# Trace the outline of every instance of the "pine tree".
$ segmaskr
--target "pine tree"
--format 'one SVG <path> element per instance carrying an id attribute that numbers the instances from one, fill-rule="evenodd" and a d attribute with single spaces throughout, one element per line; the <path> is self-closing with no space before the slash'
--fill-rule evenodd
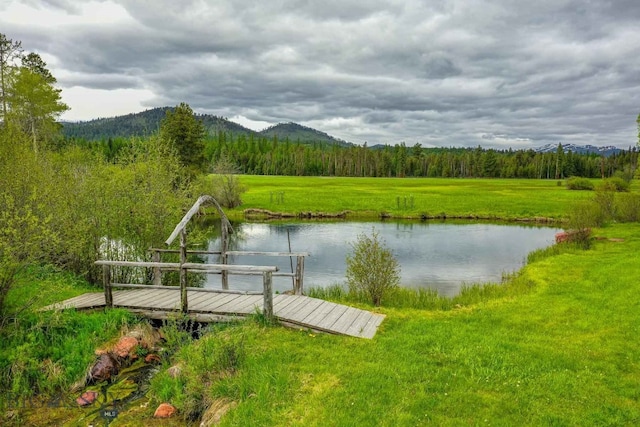
<path id="1" fill-rule="evenodd" d="M 192 176 L 202 169 L 204 162 L 204 140 L 206 133 L 204 126 L 201 121 L 196 119 L 190 106 L 185 103 L 181 103 L 172 110 L 167 110 L 165 117 L 161 123 L 160 132 L 161 138 L 175 147 L 181 162 L 187 169 Z"/>

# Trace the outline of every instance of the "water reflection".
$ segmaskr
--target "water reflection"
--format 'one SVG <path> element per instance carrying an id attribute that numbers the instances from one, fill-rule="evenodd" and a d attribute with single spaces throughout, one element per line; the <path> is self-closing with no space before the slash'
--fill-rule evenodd
<path id="1" fill-rule="evenodd" d="M 454 296 L 464 283 L 500 281 L 503 273 L 513 272 L 523 266 L 528 253 L 536 249 L 548 246 L 553 243 L 556 228 L 475 223 L 340 222 L 314 222 L 310 223 L 235 223 L 234 227 L 237 235 L 232 244 L 232 250 L 255 251 L 288 251 L 290 246 L 293 252 L 302 251 L 312 254 L 305 261 L 305 288 L 312 286 L 322 287 L 345 281 L 345 259 L 358 235 L 363 233 L 370 234 L 374 228 L 393 251 L 401 266 L 401 281 L 403 286 L 435 288 L 443 295 Z M 229 262 L 237 264 L 277 265 L 281 271 L 291 272 L 291 262 L 289 258 L 236 256 Z M 262 288 L 261 277 L 229 276 L 230 289 L 257 290 Z M 281 292 L 292 288 L 291 278 L 274 278 L 274 289 Z M 220 288 L 220 276 L 210 275 L 205 286 Z M 219 236 L 209 240 L 209 250 L 220 250 Z M 219 262 L 217 256 L 210 256 L 207 262 Z"/>

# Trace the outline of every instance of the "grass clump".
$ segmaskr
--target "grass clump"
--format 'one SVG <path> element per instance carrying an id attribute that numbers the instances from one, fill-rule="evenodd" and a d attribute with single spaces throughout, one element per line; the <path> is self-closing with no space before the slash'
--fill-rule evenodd
<path id="1" fill-rule="evenodd" d="M 0 330 L 0 388 L 7 392 L 6 396 L 12 399 L 25 399 L 35 395 L 44 398 L 66 394 L 71 385 L 83 377 L 94 358 L 94 350 L 104 342 L 117 336 L 123 327 L 133 324 L 137 319 L 125 310 L 111 310 L 104 312 L 79 312 L 75 310 L 39 311 L 40 307 L 58 300 L 80 294 L 92 288 L 76 276 L 60 272 L 49 267 L 32 267 L 18 275 L 16 284 L 8 294 L 7 308 L 12 315 Z"/>
<path id="2" fill-rule="evenodd" d="M 172 360 L 173 365 L 181 367 L 177 375 L 171 374 L 166 370 L 153 378 L 150 387 L 150 395 L 157 403 L 170 401 L 177 407 L 185 420 L 192 422 L 198 420 L 217 397 L 214 389 L 217 383 L 233 376 L 242 365 L 246 357 L 245 344 L 245 338 L 241 327 L 214 328 L 199 339 L 182 345 L 175 354 Z"/>

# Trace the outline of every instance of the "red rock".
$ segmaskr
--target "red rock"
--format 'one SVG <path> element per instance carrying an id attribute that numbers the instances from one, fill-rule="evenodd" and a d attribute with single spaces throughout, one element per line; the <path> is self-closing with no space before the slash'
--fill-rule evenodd
<path id="1" fill-rule="evenodd" d="M 560 243 L 567 242 L 569 239 L 569 233 L 562 231 L 564 232 L 559 232 L 555 234 L 555 241 L 556 243 Z"/>
<path id="2" fill-rule="evenodd" d="M 90 370 L 89 376 L 89 380 L 95 382 L 99 382 L 107 380 L 111 378 L 111 376 L 116 375 L 118 371 L 118 364 L 114 358 L 110 353 L 102 354 Z"/>
<path id="3" fill-rule="evenodd" d="M 154 414 L 155 419 L 156 418 L 168 418 L 175 414 L 177 410 L 174 406 L 168 403 L 163 403 L 159 405 Z"/>
<path id="4" fill-rule="evenodd" d="M 80 406 L 87 406 L 93 403 L 96 399 L 98 395 L 98 392 L 94 391 L 86 391 L 80 396 L 76 399 L 76 403 Z"/>
<path id="5" fill-rule="evenodd" d="M 160 362 L 161 360 L 159 356 L 155 354 L 151 353 L 145 356 L 145 363 L 149 363 Z"/>
<path id="6" fill-rule="evenodd" d="M 122 358 L 126 358 L 129 356 L 135 356 L 135 349 L 138 345 L 138 341 L 135 337 L 127 336 L 123 336 L 114 347 L 113 351 L 118 357 Z"/>

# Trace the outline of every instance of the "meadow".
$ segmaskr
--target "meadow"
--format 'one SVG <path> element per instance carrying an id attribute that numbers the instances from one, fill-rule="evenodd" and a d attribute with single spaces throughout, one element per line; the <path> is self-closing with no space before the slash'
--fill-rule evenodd
<path id="1" fill-rule="evenodd" d="M 236 404 L 221 420 L 220 426 L 290 426 L 541 425 L 637 425 L 640 421 L 640 283 L 637 272 L 640 261 L 640 223 L 612 224 L 594 230 L 595 239 L 588 251 L 566 243 L 530 254 L 527 266 L 501 283 L 472 287 L 453 299 L 424 294 L 425 303 L 416 304 L 415 298 L 403 294 L 378 309 L 362 302 L 354 305 L 387 315 L 374 339 L 368 340 L 296 330 L 270 324 L 258 315 L 246 322 L 212 327 L 209 334 L 177 349 L 173 358 L 164 362 L 160 373 L 153 379 L 145 403 L 122 413 L 110 425 L 199 425 L 193 414 L 215 401 Z M 347 208 L 357 217 L 378 217 L 381 211 L 400 216 L 412 216 L 427 212 L 507 219 L 532 218 L 565 219 L 573 203 L 593 197 L 594 192 L 570 191 L 555 181 L 253 177 L 243 175 L 245 205 L 230 214 L 240 216 L 246 207 L 285 212 L 338 212 Z M 50 375 L 40 369 L 41 359 L 53 361 L 61 375 L 57 384 L 67 386 L 92 356 L 92 346 L 117 334 L 115 327 L 132 323 L 131 318 L 116 310 L 111 314 L 66 312 L 58 315 L 54 328 L 47 328 L 47 317 L 34 317 L 27 329 L 33 337 L 3 336 L 4 354 L 13 357 L 14 365 L 4 358 L 3 367 L 24 367 L 24 375 Z M 38 270 L 26 272 L 11 298 L 12 306 L 21 306 L 44 284 L 50 289 L 33 307 L 45 305 L 58 293 L 61 299 L 87 291 L 89 285 L 60 273 Z M 63 411 L 27 411 L 14 418 L 15 425 L 73 425 L 83 410 L 68 408 Z M 179 408 L 179 417 L 162 422 L 150 420 L 155 404 L 169 400 Z M 180 378 L 170 378 L 163 369 L 177 363 L 188 367 Z M 414 209 L 397 209 L 397 196 L 414 195 Z M 54 350 L 38 354 L 35 343 L 46 338 Z M 215 354 L 222 348 L 234 361 L 221 364 Z M 79 345 L 69 345 L 70 330 L 74 329 Z M 326 293 L 323 297 L 340 301 L 344 295 Z M 275 192 L 285 192 L 283 201 L 275 201 Z M 109 326 L 102 332 L 95 328 L 101 321 Z M 66 348 L 64 358 L 56 348 Z M 15 382 L 16 393 L 24 384 Z"/>
<path id="2" fill-rule="evenodd" d="M 540 218 L 563 219 L 574 202 L 590 198 L 594 192 L 582 191 L 568 191 L 563 181 L 550 180 L 500 179 L 396 178 L 293 177 L 241 175 L 240 182 L 248 189 L 243 195 L 243 206 L 228 213 L 236 217 L 243 209 L 258 208 L 287 213 L 314 212 L 336 213 L 350 210 L 349 218 L 379 218 L 383 213 L 397 217 L 409 218 L 432 217 L 450 217 L 496 219 L 531 219 Z"/>

